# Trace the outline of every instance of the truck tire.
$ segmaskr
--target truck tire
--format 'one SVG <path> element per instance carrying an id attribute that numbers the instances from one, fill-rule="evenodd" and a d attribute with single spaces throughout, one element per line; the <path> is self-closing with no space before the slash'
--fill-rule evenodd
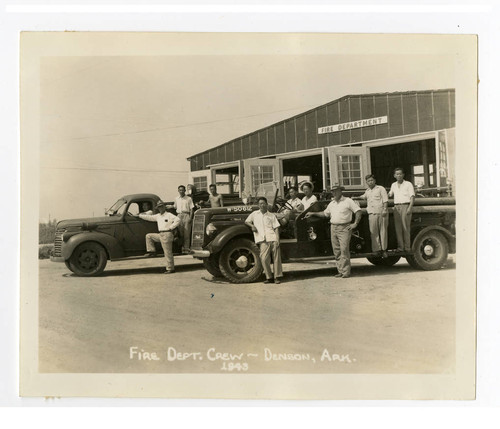
<path id="1" fill-rule="evenodd" d="M 219 263 L 220 270 L 225 278 L 234 283 L 250 283 L 256 281 L 261 275 L 263 270 L 259 255 L 260 255 L 259 249 L 253 241 L 243 238 L 235 239 L 226 244 L 220 254 Z"/>
<path id="2" fill-rule="evenodd" d="M 107 255 L 103 246 L 95 242 L 84 242 L 75 248 L 69 260 L 70 268 L 77 276 L 87 277 L 96 276 L 102 273 L 107 263 Z"/>
<path id="3" fill-rule="evenodd" d="M 417 236 L 412 246 L 413 254 L 406 256 L 408 263 L 414 268 L 424 270 L 436 270 L 441 268 L 447 260 L 449 249 L 448 242 L 442 233 L 434 230 L 431 230 Z"/>
<path id="4" fill-rule="evenodd" d="M 222 273 L 221 273 L 219 265 L 219 261 L 220 253 L 219 253 L 211 255 L 209 258 L 203 258 L 202 262 L 205 268 L 212 276 L 217 277 L 223 277 Z"/>
<path id="5" fill-rule="evenodd" d="M 374 265 L 379 266 L 384 266 L 388 267 L 392 266 L 397 263 L 400 259 L 402 257 L 398 256 L 390 256 L 386 258 L 378 257 L 367 257 L 368 261 Z"/>
<path id="6" fill-rule="evenodd" d="M 71 271 L 73 271 L 70 264 L 69 260 L 65 260 L 64 262 L 67 268 Z"/>

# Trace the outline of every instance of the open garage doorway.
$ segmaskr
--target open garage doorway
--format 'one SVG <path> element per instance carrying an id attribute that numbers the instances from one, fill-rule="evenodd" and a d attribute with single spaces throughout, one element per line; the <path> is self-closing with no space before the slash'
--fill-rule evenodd
<path id="1" fill-rule="evenodd" d="M 283 159 L 282 161 L 283 183 L 284 194 L 287 195 L 291 186 L 299 188 L 301 184 L 307 181 L 313 183 L 315 192 L 320 192 L 324 189 L 323 176 L 323 167 L 322 154 L 314 155 Z"/>
<path id="2" fill-rule="evenodd" d="M 394 181 L 393 172 L 394 168 L 399 167 L 403 168 L 405 172 L 405 180 L 412 182 L 416 189 L 426 190 L 437 187 L 436 168 L 436 146 L 435 139 L 429 139 L 425 140 L 372 147 L 370 149 L 370 157 L 371 171 L 375 176 L 379 185 L 389 188 Z"/>

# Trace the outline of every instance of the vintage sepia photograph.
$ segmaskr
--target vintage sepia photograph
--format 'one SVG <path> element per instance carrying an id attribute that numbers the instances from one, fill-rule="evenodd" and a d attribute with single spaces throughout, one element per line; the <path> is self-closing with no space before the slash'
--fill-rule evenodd
<path id="1" fill-rule="evenodd" d="M 353 34 L 53 33 L 34 32 L 21 35 L 21 199 L 34 210 L 22 213 L 21 240 L 21 395 L 189 397 L 307 399 L 474 399 L 475 355 L 475 203 L 477 134 L 477 40 L 474 36 Z"/>

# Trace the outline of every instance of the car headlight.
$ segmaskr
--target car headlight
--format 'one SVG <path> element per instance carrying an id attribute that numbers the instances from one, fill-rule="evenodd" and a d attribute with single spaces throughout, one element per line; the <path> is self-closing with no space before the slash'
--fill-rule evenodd
<path id="1" fill-rule="evenodd" d="M 217 230 L 217 228 L 211 223 L 209 223 L 206 227 L 206 235 L 210 235 L 215 233 Z"/>

